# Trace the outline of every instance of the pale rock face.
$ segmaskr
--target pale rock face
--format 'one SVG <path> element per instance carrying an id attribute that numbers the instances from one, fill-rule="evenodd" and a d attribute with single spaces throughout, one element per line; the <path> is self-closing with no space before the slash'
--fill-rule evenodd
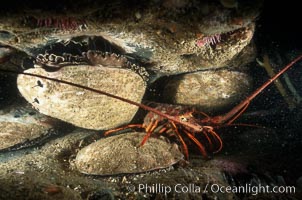
<path id="1" fill-rule="evenodd" d="M 99 130 L 102 129 L 110 129 L 126 123 L 129 123 L 137 111 L 138 107 L 107 96 L 65 84 L 59 83 L 41 78 L 31 77 L 24 75 L 19 75 L 17 82 L 19 90 L 26 100 L 32 104 L 39 112 L 52 117 L 57 118 L 83 128 Z M 140 102 L 145 92 L 145 83 L 141 77 L 133 71 L 126 69 L 90 66 L 86 65 L 80 65 L 76 66 L 66 66 L 55 72 L 47 72 L 41 68 L 31 68 L 24 72 L 42 75 L 75 83 L 103 91 L 137 102 Z"/>
<path id="2" fill-rule="evenodd" d="M 165 97 L 168 102 L 176 104 L 181 104 L 195 106 L 202 108 L 206 111 L 218 110 L 223 108 L 232 106 L 240 100 L 244 99 L 246 95 L 251 87 L 251 78 L 246 74 L 241 72 L 224 70 L 218 70 L 216 71 L 204 71 L 186 74 L 177 76 L 173 78 L 169 81 L 165 87 Z"/>

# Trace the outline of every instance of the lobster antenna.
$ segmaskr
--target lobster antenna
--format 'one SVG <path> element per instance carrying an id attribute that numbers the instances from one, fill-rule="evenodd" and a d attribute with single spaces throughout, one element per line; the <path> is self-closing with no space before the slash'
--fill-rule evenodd
<path id="1" fill-rule="evenodd" d="M 282 74 L 290 68 L 297 62 L 302 59 L 302 55 L 301 55 L 297 57 L 287 65 L 280 71 L 274 76 L 267 81 L 254 92 L 244 100 L 227 113 L 224 115 L 218 117 L 219 123 L 223 123 L 228 121 L 228 124 L 230 124 L 238 118 L 244 111 L 247 107 L 248 105 L 251 101 L 253 99 L 268 86 L 274 81 L 279 78 Z"/>
<path id="2" fill-rule="evenodd" d="M 103 95 L 131 104 L 143 109 L 154 113 L 167 119 L 177 123 L 181 124 L 190 128 L 192 128 L 197 131 L 201 131 L 202 127 L 197 125 L 192 124 L 187 122 L 181 121 L 176 117 L 168 115 L 159 111 L 159 110 L 153 108 L 143 104 L 135 102 L 131 100 L 109 93 L 99 90 L 85 86 L 67 81 L 58 79 L 36 74 L 24 72 L 19 72 L 11 70 L 4 69 L 0 69 L 0 71 L 8 73 L 16 74 L 20 74 L 29 76 L 36 77 L 64 84 L 70 85 L 75 87 L 80 88 L 97 93 Z"/>

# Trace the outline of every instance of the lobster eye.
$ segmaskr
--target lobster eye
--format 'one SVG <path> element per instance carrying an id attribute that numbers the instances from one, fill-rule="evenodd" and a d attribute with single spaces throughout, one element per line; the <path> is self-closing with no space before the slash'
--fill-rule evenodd
<path id="1" fill-rule="evenodd" d="M 180 116 L 180 120 L 183 122 L 188 122 L 188 119 L 186 117 L 182 116 Z"/>

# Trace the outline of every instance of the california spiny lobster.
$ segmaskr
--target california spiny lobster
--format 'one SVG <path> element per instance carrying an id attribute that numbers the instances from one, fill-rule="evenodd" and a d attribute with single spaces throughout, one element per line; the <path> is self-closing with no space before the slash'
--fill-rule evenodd
<path id="1" fill-rule="evenodd" d="M 302 54 L 292 61 L 274 76 L 267 81 L 244 100 L 224 115 L 220 115 L 211 117 L 202 112 L 180 106 L 166 105 L 162 105 L 155 108 L 120 97 L 103 91 L 66 81 L 30 73 L 22 72 L 17 72 L 12 70 L 0 69 L 0 71 L 9 73 L 26 75 L 49 80 L 69 85 L 87 90 L 103 95 L 120 100 L 139 107 L 150 112 L 146 116 L 143 124 L 131 124 L 105 132 L 106 135 L 129 128 L 145 128 L 146 134 L 140 145 L 142 146 L 154 132 L 161 134 L 166 133 L 170 135 L 171 131 L 173 135 L 177 137 L 182 146 L 186 159 L 188 159 L 189 154 L 187 145 L 182 135 L 187 136 L 198 148 L 202 155 L 206 158 L 208 157 L 206 149 L 195 136 L 195 135 L 202 132 L 212 147 L 212 137 L 218 144 L 218 146 L 214 152 L 218 152 L 222 149 L 223 145 L 221 138 L 214 130 L 214 129 L 223 125 L 230 125 L 245 111 L 249 104 L 254 98 L 274 81 L 279 78 L 282 74 L 290 68 L 297 62 L 302 59 Z M 200 114 L 204 117 L 200 119 L 195 118 L 194 114 Z"/>

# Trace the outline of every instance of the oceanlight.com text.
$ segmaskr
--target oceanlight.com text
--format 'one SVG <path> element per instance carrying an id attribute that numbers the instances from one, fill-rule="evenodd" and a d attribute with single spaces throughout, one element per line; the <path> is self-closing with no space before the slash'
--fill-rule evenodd
<path id="1" fill-rule="evenodd" d="M 274 186 L 264 185 L 266 186 L 259 184 L 260 185 L 255 185 L 247 184 L 243 186 L 222 186 L 217 184 L 213 184 L 208 187 L 210 187 L 209 190 L 210 191 L 214 193 L 238 193 L 247 194 L 256 195 L 260 193 L 276 193 L 274 194 L 281 193 L 289 194 L 291 193 L 295 193 L 295 187 L 293 186 Z"/>
<path id="2" fill-rule="evenodd" d="M 172 186 L 158 183 L 156 184 L 138 184 L 138 188 L 133 185 L 129 186 L 129 191 L 135 192 L 134 191 L 153 194 L 156 193 L 160 193 L 166 195 L 170 193 L 193 193 L 197 194 L 208 193 L 208 192 L 213 193 L 236 193 L 256 195 L 260 193 L 283 193 L 288 194 L 297 192 L 294 186 L 272 186 L 264 185 L 258 184 L 260 185 L 254 185 L 248 184 L 241 186 L 225 186 L 217 184 L 211 184 L 209 183 L 203 187 L 199 185 L 195 184 L 177 184 Z"/>

